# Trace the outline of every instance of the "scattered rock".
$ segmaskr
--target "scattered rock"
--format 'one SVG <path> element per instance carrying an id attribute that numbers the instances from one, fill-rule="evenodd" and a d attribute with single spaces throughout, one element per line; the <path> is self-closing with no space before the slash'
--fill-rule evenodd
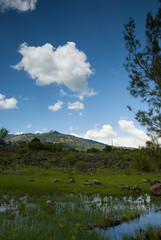
<path id="1" fill-rule="evenodd" d="M 149 182 L 149 179 L 144 179 L 141 181 L 145 183 Z"/>
<path id="2" fill-rule="evenodd" d="M 55 202 L 51 200 L 47 200 L 46 204 L 47 203 L 49 205 L 56 205 L 56 202 Z"/>
<path id="3" fill-rule="evenodd" d="M 95 179 L 91 182 L 96 185 L 100 185 L 102 183 Z"/>
<path id="4" fill-rule="evenodd" d="M 112 216 L 108 216 L 110 217 L 105 218 L 105 220 L 108 224 L 108 226 L 115 226 L 120 224 L 121 223 L 120 220 L 117 219 Z"/>
<path id="5" fill-rule="evenodd" d="M 160 183 L 156 183 L 156 184 L 151 186 L 150 189 L 151 192 L 155 195 L 161 195 L 161 181 Z"/>
<path id="6" fill-rule="evenodd" d="M 52 183 L 56 183 L 60 181 L 56 179 L 52 181 Z"/>
<path id="7" fill-rule="evenodd" d="M 33 179 L 29 179 L 29 181 L 35 181 Z"/>
<path id="8" fill-rule="evenodd" d="M 140 191 L 141 189 L 136 185 L 134 185 L 131 189 L 131 190 L 136 191 Z"/>
<path id="9" fill-rule="evenodd" d="M 155 234 L 160 240 L 161 238 L 161 229 L 157 229 L 155 232 Z"/>
<path id="10" fill-rule="evenodd" d="M 129 186 L 125 186 L 120 189 L 122 190 L 130 190 L 130 187 Z"/>
<path id="11" fill-rule="evenodd" d="M 152 186 L 158 183 L 161 183 L 161 181 L 157 180 L 153 180 L 150 184 L 150 186 Z"/>
<path id="12" fill-rule="evenodd" d="M 68 184 L 75 183 L 74 179 L 69 179 L 67 183 Z"/>
<path id="13" fill-rule="evenodd" d="M 86 183 L 86 182 L 81 186 L 93 186 L 93 184 L 91 183 Z"/>

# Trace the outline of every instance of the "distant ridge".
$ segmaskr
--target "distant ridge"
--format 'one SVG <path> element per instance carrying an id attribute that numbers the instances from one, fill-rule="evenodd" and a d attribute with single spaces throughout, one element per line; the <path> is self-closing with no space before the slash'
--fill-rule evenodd
<path id="1" fill-rule="evenodd" d="M 26 133 L 18 135 L 10 134 L 8 135 L 7 140 L 12 142 L 13 143 L 17 144 L 21 142 L 26 142 L 30 141 L 34 138 L 36 137 L 39 138 L 42 143 L 49 142 L 58 143 L 62 143 L 65 149 L 66 148 L 74 148 L 78 150 L 82 150 L 86 151 L 89 148 L 96 148 L 100 150 L 102 150 L 105 146 L 105 144 L 95 141 L 77 137 L 72 135 L 64 134 L 51 130 L 53 131 L 51 131 L 44 133 L 36 133 L 38 134 L 30 133 Z"/>

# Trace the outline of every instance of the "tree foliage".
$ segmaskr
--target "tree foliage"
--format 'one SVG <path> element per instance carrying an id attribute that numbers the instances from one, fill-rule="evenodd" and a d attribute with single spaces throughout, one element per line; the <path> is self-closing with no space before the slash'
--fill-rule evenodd
<path id="1" fill-rule="evenodd" d="M 140 42 L 136 37 L 135 32 L 136 27 L 135 22 L 131 17 L 129 22 L 125 26 L 124 37 L 125 41 L 125 45 L 128 52 L 126 59 L 125 68 L 129 74 L 130 80 L 128 89 L 133 97 L 140 98 L 141 102 L 146 102 L 147 106 L 147 110 L 138 110 L 135 115 L 137 120 L 144 126 L 147 126 L 148 132 L 155 134 L 159 137 L 161 137 L 161 8 L 160 6 L 154 18 L 151 12 L 147 14 L 145 32 L 146 41 L 143 47 Z"/>
<path id="2" fill-rule="evenodd" d="M 0 130 L 0 145 L 6 145 L 5 138 L 6 138 L 8 134 L 8 130 L 6 128 L 2 127 Z"/>

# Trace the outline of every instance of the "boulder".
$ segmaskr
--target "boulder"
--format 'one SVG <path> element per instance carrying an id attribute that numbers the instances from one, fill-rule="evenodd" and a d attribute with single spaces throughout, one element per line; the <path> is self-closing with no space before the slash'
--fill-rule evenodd
<path id="1" fill-rule="evenodd" d="M 67 183 L 68 184 L 75 183 L 74 179 L 69 179 Z"/>
<path id="2" fill-rule="evenodd" d="M 95 179 L 91 182 L 96 185 L 100 185 L 102 183 Z"/>
<path id="3" fill-rule="evenodd" d="M 93 184 L 92 183 L 88 183 L 86 182 L 82 185 L 85 186 L 93 186 Z"/>
<path id="4" fill-rule="evenodd" d="M 156 184 L 151 186 L 150 189 L 151 192 L 155 195 L 161 195 L 161 181 L 160 183 L 156 183 Z"/>
<path id="5" fill-rule="evenodd" d="M 145 183 L 149 182 L 149 179 L 144 179 L 141 181 Z"/>
<path id="6" fill-rule="evenodd" d="M 158 183 L 161 183 L 161 181 L 154 179 L 156 180 L 153 180 L 150 184 L 150 186 L 152 186 Z"/>
<path id="7" fill-rule="evenodd" d="M 56 205 L 56 202 L 55 202 L 51 200 L 47 200 L 46 204 L 47 203 L 49 205 Z"/>
<path id="8" fill-rule="evenodd" d="M 141 189 L 136 185 L 134 185 L 131 189 L 131 190 L 136 191 L 140 191 Z"/>
<path id="9" fill-rule="evenodd" d="M 55 178 L 52 182 L 52 183 L 56 183 L 60 181 L 56 179 Z"/>
<path id="10" fill-rule="evenodd" d="M 129 186 L 125 186 L 120 189 L 122 190 L 130 190 L 130 187 Z"/>
<path id="11" fill-rule="evenodd" d="M 107 216 L 109 217 L 105 218 L 105 222 L 106 221 L 108 226 L 115 226 L 120 224 L 121 223 L 120 220 L 117 219 L 112 216 Z"/>

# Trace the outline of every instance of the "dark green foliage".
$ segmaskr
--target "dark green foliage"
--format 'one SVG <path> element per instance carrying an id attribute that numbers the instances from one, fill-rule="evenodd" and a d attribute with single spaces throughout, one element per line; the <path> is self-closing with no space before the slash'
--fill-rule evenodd
<path id="1" fill-rule="evenodd" d="M 104 149 L 103 150 L 107 153 L 112 151 L 113 147 L 109 145 L 106 145 Z"/>
<path id="2" fill-rule="evenodd" d="M 0 145 L 6 146 L 4 145 L 6 145 L 6 141 L 5 140 L 8 134 L 8 130 L 6 128 L 2 127 L 0 130 Z"/>
<path id="3" fill-rule="evenodd" d="M 125 44 L 128 54 L 126 59 L 125 68 L 129 74 L 130 80 L 128 89 L 131 95 L 137 98 L 140 98 L 141 101 L 146 103 L 148 107 L 147 110 L 139 110 L 136 114 L 136 118 L 142 125 L 147 126 L 149 132 L 157 134 L 159 138 L 161 135 L 161 48 L 160 44 L 161 38 L 161 7 L 159 7 L 158 12 L 154 18 L 151 13 L 147 13 L 145 34 L 146 38 L 146 42 L 144 48 L 141 44 L 140 41 L 136 39 L 135 32 L 135 22 L 131 17 L 128 24 L 125 24 L 125 29 L 124 34 Z M 131 110 L 131 107 L 128 108 Z"/>
<path id="4" fill-rule="evenodd" d="M 153 171 L 157 169 L 161 169 L 161 148 L 158 143 L 157 143 L 153 141 L 149 141 L 146 143 L 146 147 L 144 147 L 135 151 L 135 152 L 133 155 L 133 159 L 134 167 L 138 170 L 144 171 L 146 172 Z"/>
<path id="5" fill-rule="evenodd" d="M 100 152 L 100 150 L 95 148 L 89 148 L 88 150 L 87 148 L 87 153 L 96 153 Z"/>

